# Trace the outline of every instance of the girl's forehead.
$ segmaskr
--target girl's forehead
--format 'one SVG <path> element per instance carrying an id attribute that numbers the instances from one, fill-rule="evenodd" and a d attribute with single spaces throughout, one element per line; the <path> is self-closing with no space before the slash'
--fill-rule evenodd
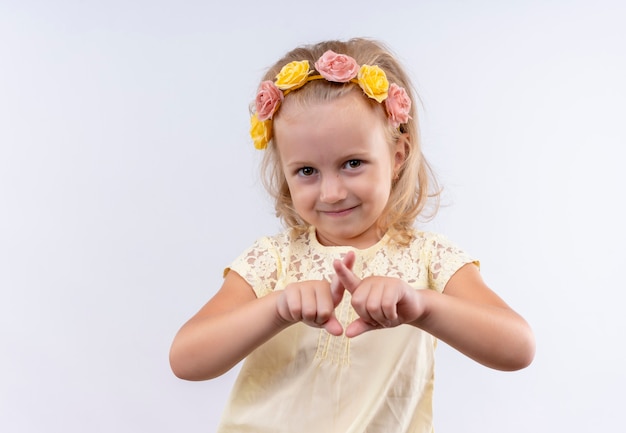
<path id="1" fill-rule="evenodd" d="M 312 112 L 323 110 L 349 114 L 353 113 L 357 114 L 367 111 L 374 111 L 381 115 L 382 119 L 386 119 L 386 115 L 380 104 L 371 102 L 362 92 L 356 91 L 351 91 L 326 98 L 320 98 L 313 95 L 304 88 L 301 94 L 297 91 L 285 97 L 280 109 L 274 116 L 274 120 L 289 119 L 296 117 L 307 116 Z"/>
<path id="2" fill-rule="evenodd" d="M 381 157 L 380 152 L 389 152 L 388 137 L 386 129 L 386 119 L 374 110 L 365 102 L 356 102 L 352 99 L 342 99 L 335 102 L 317 104 L 306 108 L 300 107 L 293 111 L 285 110 L 287 116 L 279 118 L 275 122 L 274 138 L 280 154 L 283 164 L 296 164 L 315 161 L 320 163 L 352 158 L 377 156 Z"/>
<path id="3" fill-rule="evenodd" d="M 286 97 L 285 105 L 274 121 L 274 133 L 278 136 L 288 136 L 302 134 L 312 135 L 330 132 L 336 132 L 346 129 L 370 130 L 386 127 L 386 117 L 378 105 L 371 105 L 358 95 L 352 93 L 329 101 L 318 101 L 303 103 L 290 103 Z"/>

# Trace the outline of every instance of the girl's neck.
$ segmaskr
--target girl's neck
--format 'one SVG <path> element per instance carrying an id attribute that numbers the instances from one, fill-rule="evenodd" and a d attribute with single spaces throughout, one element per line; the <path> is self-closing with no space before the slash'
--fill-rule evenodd
<path id="1" fill-rule="evenodd" d="M 311 235 L 315 236 L 315 238 L 320 245 L 328 247 L 349 247 L 364 250 L 369 248 L 375 245 L 381 241 L 385 235 L 377 232 L 374 236 L 364 237 L 358 237 L 352 240 L 348 239 L 341 242 L 337 242 L 332 239 L 327 238 L 313 227 L 311 227 Z"/>

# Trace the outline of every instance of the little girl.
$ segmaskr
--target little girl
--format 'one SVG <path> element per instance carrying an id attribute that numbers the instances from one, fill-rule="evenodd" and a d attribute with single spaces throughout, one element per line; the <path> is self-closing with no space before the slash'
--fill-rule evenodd
<path id="1" fill-rule="evenodd" d="M 254 146 L 264 152 L 264 181 L 274 201 L 277 214 L 287 226 L 283 233 L 258 239 L 227 268 L 222 288 L 178 332 L 171 347 L 170 362 L 175 375 L 186 380 L 207 380 L 221 375 L 245 358 L 219 427 L 218 432 L 291 433 L 432 432 L 434 350 L 439 338 L 478 362 L 495 369 L 514 370 L 528 366 L 534 357 L 534 336 L 527 323 L 487 286 L 479 273 L 478 262 L 441 235 L 418 230 L 413 226 L 433 193 L 433 178 L 421 152 L 412 87 L 400 64 L 381 43 L 363 38 L 344 41 L 331 41 L 296 48 L 270 68 L 258 89 L 250 127 Z"/>

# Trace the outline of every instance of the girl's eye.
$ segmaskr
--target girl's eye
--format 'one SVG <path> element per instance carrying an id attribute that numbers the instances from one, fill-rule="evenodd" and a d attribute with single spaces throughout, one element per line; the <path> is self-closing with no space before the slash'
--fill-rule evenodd
<path id="1" fill-rule="evenodd" d="M 311 167 L 303 167 L 298 170 L 298 174 L 299 174 L 306 177 L 313 175 L 315 173 L 315 169 Z"/>
<path id="2" fill-rule="evenodd" d="M 353 159 L 346 162 L 345 165 L 346 168 L 350 168 L 352 169 L 360 167 L 362 163 L 362 161 L 357 159 Z"/>

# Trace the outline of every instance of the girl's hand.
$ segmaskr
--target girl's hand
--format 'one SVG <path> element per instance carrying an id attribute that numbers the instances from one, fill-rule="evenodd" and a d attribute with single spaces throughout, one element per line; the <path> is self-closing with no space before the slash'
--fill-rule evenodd
<path id="1" fill-rule="evenodd" d="M 333 263 L 336 274 L 342 290 L 346 290 L 352 294 L 352 306 L 360 317 L 348 326 L 345 333 L 347 337 L 354 337 L 371 330 L 398 326 L 407 323 L 411 323 L 419 319 L 424 312 L 424 308 L 420 301 L 418 292 L 405 282 L 398 278 L 373 276 L 360 280 L 345 263 L 354 263 L 354 253 L 350 252 L 343 261 L 337 260 Z"/>
<path id="2" fill-rule="evenodd" d="M 289 323 L 302 322 L 312 327 L 323 328 L 332 335 L 339 336 L 343 334 L 343 328 L 335 315 L 334 310 L 341 301 L 345 290 L 343 285 L 339 283 L 339 278 L 335 274 L 330 283 L 324 280 L 299 282 L 289 284 L 280 294 L 277 301 L 277 312 L 282 320 Z M 345 259 L 341 263 L 350 273 L 356 257 L 352 256 Z"/>

